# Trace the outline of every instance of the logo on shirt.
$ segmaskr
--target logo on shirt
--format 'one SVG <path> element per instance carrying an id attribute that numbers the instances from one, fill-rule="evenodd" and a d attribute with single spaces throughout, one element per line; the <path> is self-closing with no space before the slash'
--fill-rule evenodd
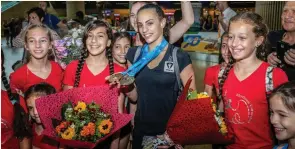
<path id="1" fill-rule="evenodd" d="M 231 110 L 227 112 L 233 113 L 228 117 L 229 121 L 230 122 L 236 124 L 241 124 L 250 123 L 252 120 L 254 112 L 253 106 L 249 100 L 246 97 L 239 94 L 235 94 L 237 95 L 235 96 L 239 98 L 239 100 L 235 101 L 229 98 L 225 98 L 224 105 L 225 103 L 225 110 Z M 241 114 L 243 113 L 248 113 L 246 114 Z M 225 95 L 227 92 L 226 90 Z M 247 117 L 244 116 L 248 115 L 247 116 Z"/>
<path id="2" fill-rule="evenodd" d="M 174 63 L 171 61 L 165 61 L 164 70 L 164 72 L 169 72 L 174 73 Z"/>

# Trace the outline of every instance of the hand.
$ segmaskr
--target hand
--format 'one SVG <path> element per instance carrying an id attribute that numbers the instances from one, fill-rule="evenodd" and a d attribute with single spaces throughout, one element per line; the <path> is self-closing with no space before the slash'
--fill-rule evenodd
<path id="1" fill-rule="evenodd" d="M 219 22 L 223 22 L 224 17 L 223 14 L 220 14 L 218 17 Z"/>
<path id="2" fill-rule="evenodd" d="M 111 76 L 108 76 L 104 79 L 108 81 L 110 86 L 115 86 L 116 84 L 118 89 L 119 87 L 120 89 L 121 85 L 118 77 L 113 77 L 111 80 Z"/>
<path id="3" fill-rule="evenodd" d="M 282 62 L 278 59 L 277 54 L 276 52 L 273 52 L 267 56 L 267 60 L 270 65 L 275 66 L 276 66 Z"/>
<path id="4" fill-rule="evenodd" d="M 292 49 L 288 50 L 285 54 L 284 59 L 286 63 L 292 66 L 295 66 L 295 49 Z"/>

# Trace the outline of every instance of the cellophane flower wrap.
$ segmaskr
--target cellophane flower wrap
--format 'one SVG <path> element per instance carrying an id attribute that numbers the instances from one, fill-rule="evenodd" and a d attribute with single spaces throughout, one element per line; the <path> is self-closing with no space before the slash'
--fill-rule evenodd
<path id="1" fill-rule="evenodd" d="M 212 99 L 212 98 L 203 93 L 199 94 L 195 94 L 197 93 L 188 89 L 192 80 L 190 78 L 180 96 L 178 101 L 170 118 L 167 125 L 166 132 L 171 140 L 176 144 L 185 145 L 213 144 L 232 144 L 234 139 L 232 127 L 228 127 L 227 122 L 220 113 L 217 109 L 217 105 Z"/>
<path id="2" fill-rule="evenodd" d="M 103 141 L 109 137 L 128 123 L 132 120 L 133 115 L 129 114 L 121 114 L 117 112 L 118 110 L 118 90 L 114 88 L 110 90 L 109 86 L 95 86 L 97 87 L 76 88 L 48 96 L 42 97 L 36 100 L 36 104 L 37 110 L 43 125 L 45 129 L 41 134 L 48 136 L 53 139 L 59 141 L 62 146 L 65 146 L 77 148 L 93 148 L 99 143 Z M 62 120 L 62 114 L 67 110 L 62 110 L 64 105 L 68 104 L 76 105 L 73 109 L 80 111 L 88 106 L 92 106 L 99 105 L 99 109 L 106 114 L 105 119 L 101 121 L 95 129 L 95 124 L 90 122 L 83 124 L 82 121 L 77 123 L 83 125 L 83 132 L 80 131 L 80 136 L 87 136 L 93 132 L 97 133 L 97 129 L 104 131 L 105 129 L 105 134 L 101 135 L 94 143 L 91 139 L 84 138 L 84 140 L 73 140 L 76 134 L 72 128 L 70 123 L 64 122 L 59 123 L 58 127 L 53 126 L 53 120 Z M 64 137 L 57 133 L 57 130 L 61 128 L 67 128 L 66 133 L 64 133 Z M 106 125 L 111 126 L 107 133 L 106 129 Z"/>
<path id="3" fill-rule="evenodd" d="M 65 37 L 60 40 L 55 40 L 54 42 L 54 46 L 56 51 L 56 55 L 59 60 L 58 62 L 63 69 L 65 69 L 68 64 L 72 61 L 74 60 L 78 60 L 81 56 L 81 50 L 83 47 L 83 42 L 82 40 L 85 28 L 86 27 L 84 27 L 80 25 L 79 28 L 75 28 L 71 29 Z"/>

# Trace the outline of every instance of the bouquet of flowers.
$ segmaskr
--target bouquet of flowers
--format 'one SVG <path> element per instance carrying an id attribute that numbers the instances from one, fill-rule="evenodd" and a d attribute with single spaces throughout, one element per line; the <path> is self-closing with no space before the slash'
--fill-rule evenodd
<path id="1" fill-rule="evenodd" d="M 94 148 L 98 144 L 126 125 L 132 119 L 133 115 L 129 114 L 122 114 L 118 113 L 118 104 L 117 106 L 118 93 L 118 89 L 110 89 L 109 86 L 95 86 L 97 87 L 77 88 L 43 97 L 36 100 L 36 105 L 39 116 L 45 129 L 43 130 L 42 134 L 47 136 L 59 142 L 63 146 L 78 148 Z"/>
<path id="2" fill-rule="evenodd" d="M 77 105 L 73 107 L 71 102 L 62 105 L 62 118 L 63 120 L 61 122 L 55 123 L 59 120 L 52 120 L 55 124 L 55 130 L 58 136 L 61 138 L 69 140 L 76 140 L 94 142 L 97 140 L 110 133 L 111 129 L 112 129 L 113 123 L 111 119 L 111 115 L 102 112 L 99 105 L 93 102 L 89 104 L 85 104 L 87 103 L 80 101 L 79 100 Z"/>
<path id="3" fill-rule="evenodd" d="M 76 60 L 80 58 L 81 54 L 81 51 L 79 51 L 83 48 L 83 44 L 82 39 L 85 28 L 83 26 L 79 26 L 79 28 L 75 28 L 71 29 L 68 33 L 63 39 L 54 41 L 54 46 L 56 51 L 56 55 L 59 60 L 58 62 L 64 70 L 65 68 L 72 60 Z"/>
<path id="4" fill-rule="evenodd" d="M 230 144 L 234 142 L 234 138 L 233 131 L 231 127 L 227 127 L 227 122 L 220 113 L 215 102 L 214 102 L 212 98 L 207 95 L 207 93 L 198 93 L 193 90 L 189 90 L 189 87 L 192 80 L 190 79 L 185 86 L 173 111 L 167 124 L 166 131 L 163 135 L 159 136 L 152 140 L 148 142 L 143 142 L 144 148 L 156 148 L 160 145 L 164 145 L 168 146 L 177 145 L 176 148 L 180 148 L 179 145 L 189 145 L 212 144 Z"/>

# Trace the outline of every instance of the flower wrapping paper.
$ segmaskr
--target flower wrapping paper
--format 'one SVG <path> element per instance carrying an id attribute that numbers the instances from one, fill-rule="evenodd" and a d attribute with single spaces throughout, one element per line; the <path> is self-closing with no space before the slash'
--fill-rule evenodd
<path id="1" fill-rule="evenodd" d="M 227 127 L 228 133 L 224 136 L 219 130 L 219 126 L 214 117 L 215 114 L 213 110 L 210 98 L 197 99 L 193 100 L 186 100 L 190 84 L 192 80 L 190 79 L 186 84 L 184 89 L 180 96 L 178 101 L 173 111 L 167 124 L 166 130 L 168 135 L 172 139 L 175 144 L 188 145 L 213 144 L 232 144 L 234 139 L 232 127 Z M 227 123 L 226 119 L 225 121 L 226 125 Z"/>
<path id="2" fill-rule="evenodd" d="M 81 148 L 93 148 L 99 143 L 103 141 L 109 137 L 128 123 L 134 116 L 130 114 L 120 114 L 116 111 L 118 111 L 118 89 L 114 88 L 111 90 L 109 86 L 105 85 L 106 86 L 101 86 L 82 88 L 76 88 L 55 94 L 47 96 L 42 97 L 36 100 L 36 105 L 39 116 L 45 128 L 42 134 L 48 136 L 53 139 L 59 141 L 61 145 L 65 145 L 70 147 Z M 62 105 L 70 101 L 76 104 L 79 100 L 90 104 L 93 100 L 97 105 L 98 103 L 103 111 L 112 115 L 112 120 L 114 123 L 113 128 L 109 134 L 100 139 L 95 142 L 97 143 L 79 141 L 75 140 L 66 140 L 58 137 L 52 124 L 52 118 L 56 119 L 61 120 L 61 113 Z"/>

